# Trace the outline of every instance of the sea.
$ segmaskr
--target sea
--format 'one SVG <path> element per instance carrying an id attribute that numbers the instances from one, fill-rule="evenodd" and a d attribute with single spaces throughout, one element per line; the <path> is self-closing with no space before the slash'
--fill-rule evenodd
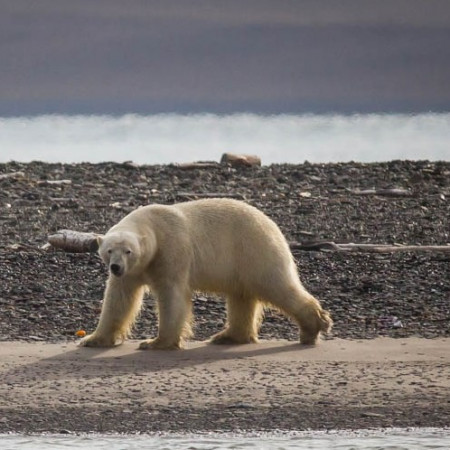
<path id="1" fill-rule="evenodd" d="M 420 160 L 450 160 L 450 113 L 438 113 L 430 112 L 418 114 L 328 114 L 318 115 L 310 114 L 294 115 L 290 114 L 264 115 L 241 113 L 226 115 L 204 114 L 168 114 L 146 115 L 129 114 L 120 116 L 50 115 L 23 117 L 0 117 L 0 163 L 11 161 L 29 162 L 33 160 L 68 163 L 113 161 L 117 162 L 132 161 L 138 164 L 162 164 L 201 161 L 219 161 L 223 153 L 254 154 L 260 157 L 263 165 L 278 163 L 318 163 L 355 161 L 362 162 L 379 162 L 399 159 Z"/>
<path id="2" fill-rule="evenodd" d="M 261 433 L 232 433 L 178 434 L 128 435 L 105 435 L 95 434 L 73 435 L 0 435 L 0 449 L 5 450 L 44 450 L 67 449 L 120 450 L 245 450 L 320 450 L 324 449 L 343 450 L 426 450 L 437 449 L 448 450 L 450 446 L 450 429 L 417 428 L 419 429 L 397 429 L 345 431 L 281 433 L 283 432 Z"/>

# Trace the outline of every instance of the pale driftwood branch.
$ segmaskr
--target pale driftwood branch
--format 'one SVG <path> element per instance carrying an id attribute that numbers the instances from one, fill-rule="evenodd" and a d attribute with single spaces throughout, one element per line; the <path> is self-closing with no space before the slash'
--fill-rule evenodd
<path id="1" fill-rule="evenodd" d="M 19 172 L 16 172 L 0 174 L 0 180 L 9 179 L 18 179 L 25 178 L 25 173 L 23 172 L 17 171 Z"/>
<path id="2" fill-rule="evenodd" d="M 198 161 L 200 162 L 184 163 L 179 163 L 173 164 L 174 167 L 186 170 L 201 169 L 216 168 L 221 166 L 218 162 L 210 161 Z"/>
<path id="3" fill-rule="evenodd" d="M 393 252 L 419 252 L 426 251 L 437 252 L 435 251 L 444 252 L 450 252 L 450 245 L 438 246 L 440 245 L 391 245 L 369 244 L 355 244 L 352 243 L 348 244 L 338 244 L 339 249 L 343 251 L 364 252 L 390 253 Z"/>
<path id="4" fill-rule="evenodd" d="M 72 184 L 72 180 L 66 179 L 62 179 L 64 180 L 42 180 L 37 182 L 38 186 L 53 185 L 68 185 Z"/>
<path id="5" fill-rule="evenodd" d="M 226 153 L 225 153 L 221 157 L 220 163 L 213 161 L 199 161 L 187 163 L 178 163 L 172 164 L 172 166 L 181 169 L 185 170 L 202 169 L 217 168 L 225 165 L 229 165 L 233 167 L 244 167 L 261 166 L 261 159 L 256 155 Z"/>
<path id="6" fill-rule="evenodd" d="M 291 250 L 315 251 L 327 250 L 332 251 L 339 251 L 338 246 L 333 242 L 318 241 L 320 242 L 309 242 L 305 243 L 295 242 L 291 242 L 289 243 Z"/>
<path id="7" fill-rule="evenodd" d="M 220 164 L 228 164 L 234 167 L 242 167 L 261 166 L 261 160 L 258 156 L 254 155 L 240 154 L 224 153 L 221 158 Z"/>
<path id="8" fill-rule="evenodd" d="M 450 252 L 450 245 L 396 245 L 374 244 L 356 244 L 352 243 L 344 244 L 337 244 L 333 242 L 315 242 L 302 244 L 297 242 L 291 242 L 290 246 L 292 250 L 317 251 L 325 250 L 326 251 L 355 252 L 368 252 L 381 253 L 406 252 Z"/>
<path id="9" fill-rule="evenodd" d="M 63 250 L 67 252 L 75 253 L 94 252 L 98 250 L 98 243 L 97 238 L 101 235 L 94 233 L 79 232 L 71 230 L 60 230 L 55 234 L 48 236 L 48 241 L 52 246 Z"/>
<path id="10" fill-rule="evenodd" d="M 374 195 L 392 197 L 409 197 L 414 194 L 409 190 L 396 188 L 390 189 L 379 189 L 357 190 L 349 190 L 354 195 Z"/>
<path id="11" fill-rule="evenodd" d="M 182 199 L 188 199 L 211 198 L 230 198 L 244 200 L 245 196 L 241 194 L 237 193 L 205 193 L 185 192 L 175 192 L 175 197 Z"/>

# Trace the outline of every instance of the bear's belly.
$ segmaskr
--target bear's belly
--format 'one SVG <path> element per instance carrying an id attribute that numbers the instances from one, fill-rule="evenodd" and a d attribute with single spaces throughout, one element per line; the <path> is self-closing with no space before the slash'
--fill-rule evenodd
<path id="1" fill-rule="evenodd" d="M 199 291 L 221 293 L 230 293 L 235 291 L 240 282 L 238 274 L 234 267 L 224 267 L 219 263 L 218 262 L 201 268 L 197 267 L 191 274 L 190 281 L 191 289 Z"/>

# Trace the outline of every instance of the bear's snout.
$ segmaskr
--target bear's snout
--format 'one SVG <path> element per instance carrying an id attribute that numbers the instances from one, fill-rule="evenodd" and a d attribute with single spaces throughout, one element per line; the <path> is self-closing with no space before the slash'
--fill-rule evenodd
<path id="1" fill-rule="evenodd" d="M 113 264 L 110 265 L 110 269 L 111 273 L 112 273 L 117 276 L 121 276 L 123 272 L 123 268 L 118 264 L 113 263 Z"/>

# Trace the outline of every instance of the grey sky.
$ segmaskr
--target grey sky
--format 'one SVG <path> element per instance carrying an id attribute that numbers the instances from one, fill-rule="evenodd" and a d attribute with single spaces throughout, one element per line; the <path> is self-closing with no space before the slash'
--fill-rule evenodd
<path id="1" fill-rule="evenodd" d="M 293 112 L 409 112 L 450 110 L 450 0 L 177 0 L 0 0 L 0 116 L 51 113 L 120 114 L 128 112 L 147 113 L 170 112 L 209 112 L 226 113 L 240 111 L 268 113 Z"/>

